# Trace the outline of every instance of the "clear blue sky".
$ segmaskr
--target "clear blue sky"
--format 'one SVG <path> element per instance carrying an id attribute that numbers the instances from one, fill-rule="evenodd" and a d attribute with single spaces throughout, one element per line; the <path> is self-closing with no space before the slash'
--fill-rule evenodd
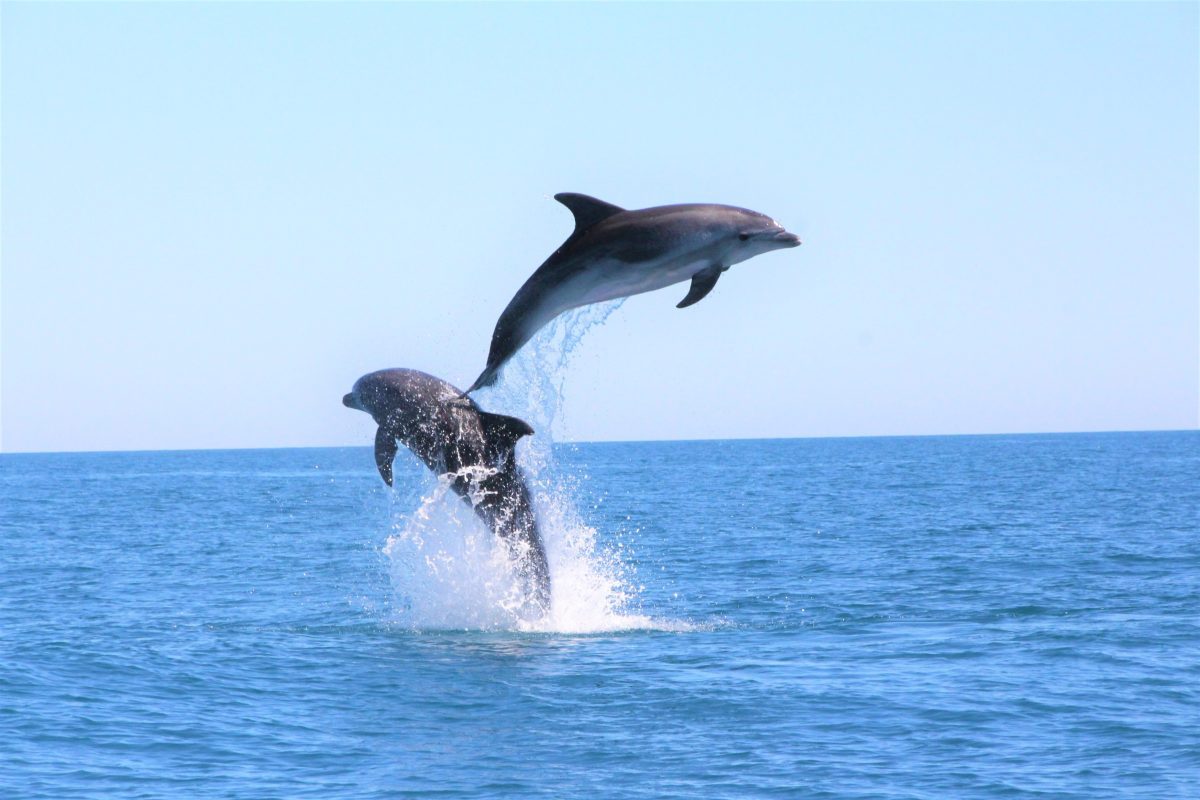
<path id="1" fill-rule="evenodd" d="M 743 205 L 776 217 L 806 243 L 738 265 L 700 305 L 677 311 L 685 285 L 631 299 L 581 343 L 565 377 L 565 436 L 586 440 L 1195 428 L 1198 422 L 1199 306 L 1197 4 L 645 5 L 3 4 L 1 444 L 8 451 L 368 444 L 370 423 L 338 402 L 359 374 L 387 366 L 419 367 L 465 387 L 483 367 L 493 324 L 515 290 L 572 229 L 570 214 L 550 198 L 557 191 L 582 191 L 627 207 L 702 201 Z"/>

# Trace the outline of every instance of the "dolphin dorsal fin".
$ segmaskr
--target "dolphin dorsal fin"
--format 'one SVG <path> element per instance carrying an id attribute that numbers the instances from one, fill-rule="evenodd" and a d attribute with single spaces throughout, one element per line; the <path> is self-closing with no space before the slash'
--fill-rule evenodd
<path id="1" fill-rule="evenodd" d="M 584 194 L 566 192 L 555 194 L 555 199 L 567 207 L 574 216 L 576 224 L 575 234 L 580 233 L 608 218 L 625 210 L 617 206 Z"/>
<path id="2" fill-rule="evenodd" d="M 534 434 L 533 429 L 521 419 L 515 417 L 480 411 L 480 419 L 485 437 L 489 444 L 501 451 L 510 450 L 521 437 Z"/>

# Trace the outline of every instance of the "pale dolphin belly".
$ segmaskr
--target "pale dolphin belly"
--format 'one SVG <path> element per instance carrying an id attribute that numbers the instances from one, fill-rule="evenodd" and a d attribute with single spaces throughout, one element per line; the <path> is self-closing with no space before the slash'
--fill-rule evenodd
<path id="1" fill-rule="evenodd" d="M 614 258 L 604 258 L 593 260 L 553 287 L 540 291 L 531 302 L 521 303 L 518 296 L 501 317 L 498 330 L 505 331 L 500 358 L 494 360 L 499 365 L 528 341 L 543 327 L 564 312 L 575 308 L 652 291 L 689 280 L 697 273 L 713 265 L 712 257 L 698 257 L 693 253 L 683 257 L 631 263 Z"/>
<path id="2" fill-rule="evenodd" d="M 557 308 L 552 317 L 568 309 L 588 304 L 621 298 L 652 291 L 691 279 L 695 274 L 711 265 L 711 259 L 688 258 L 666 263 L 632 264 L 615 259 L 605 259 L 590 265 L 551 293 L 550 304 Z"/>

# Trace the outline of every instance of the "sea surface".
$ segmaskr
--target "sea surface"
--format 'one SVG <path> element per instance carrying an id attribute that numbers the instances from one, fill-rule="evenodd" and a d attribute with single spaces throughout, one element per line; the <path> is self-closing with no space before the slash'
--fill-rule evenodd
<path id="1" fill-rule="evenodd" d="M 529 466 L 552 565 L 554 608 L 548 619 L 530 619 L 517 601 L 508 558 L 458 499 L 411 458 L 398 462 L 396 491 L 382 486 L 368 448 L 0 455 L 0 798 L 1200 798 L 1200 432 L 587 444 L 547 447 Z"/>

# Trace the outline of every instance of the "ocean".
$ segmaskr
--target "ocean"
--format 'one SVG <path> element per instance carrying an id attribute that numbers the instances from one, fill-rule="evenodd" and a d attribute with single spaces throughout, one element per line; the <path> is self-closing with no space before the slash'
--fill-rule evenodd
<path id="1" fill-rule="evenodd" d="M 0 798 L 1200 798 L 1200 432 L 577 444 L 527 454 L 553 575 L 553 613 L 543 620 L 523 618 L 506 555 L 464 505 L 405 453 L 397 462 L 397 489 L 383 487 L 368 448 L 0 455 Z"/>

